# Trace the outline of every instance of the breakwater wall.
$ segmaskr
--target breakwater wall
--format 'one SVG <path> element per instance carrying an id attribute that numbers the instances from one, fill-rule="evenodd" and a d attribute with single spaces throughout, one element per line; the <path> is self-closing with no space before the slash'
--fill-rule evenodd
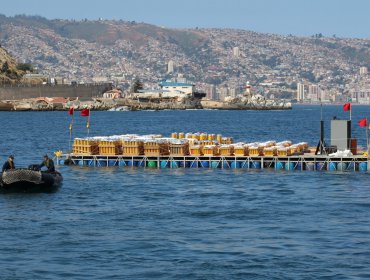
<path id="1" fill-rule="evenodd" d="M 112 89 L 112 84 L 108 83 L 101 83 L 97 84 L 89 83 L 90 84 L 67 85 L 44 85 L 30 86 L 19 85 L 13 86 L 0 86 L 0 100 L 15 100 L 32 98 L 43 97 L 62 97 L 66 98 L 70 97 L 74 98 L 78 97 L 81 99 L 90 99 L 94 97 L 101 97 L 104 92 Z"/>

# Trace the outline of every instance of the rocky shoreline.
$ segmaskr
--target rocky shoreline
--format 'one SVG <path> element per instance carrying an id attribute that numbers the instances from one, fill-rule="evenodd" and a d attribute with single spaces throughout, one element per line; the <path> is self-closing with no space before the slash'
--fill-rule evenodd
<path id="1" fill-rule="evenodd" d="M 284 110 L 292 108 L 290 103 L 278 102 L 263 99 L 249 100 L 241 100 L 215 101 L 193 98 L 151 98 L 147 99 L 139 98 L 119 98 L 115 99 L 103 98 L 96 98 L 84 101 L 78 99 L 72 100 L 61 98 L 33 98 L 29 99 L 0 101 L 0 111 L 65 111 L 72 107 L 78 110 L 88 108 L 97 111 L 104 111 L 109 110 L 113 111 L 128 110 L 134 111 L 141 110 L 176 110 L 199 109 L 235 110 Z"/>

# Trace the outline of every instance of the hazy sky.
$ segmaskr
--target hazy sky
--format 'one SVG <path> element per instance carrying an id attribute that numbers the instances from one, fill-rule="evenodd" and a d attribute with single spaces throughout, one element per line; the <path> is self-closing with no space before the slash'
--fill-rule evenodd
<path id="1" fill-rule="evenodd" d="M 47 18 L 88 19 L 119 19 L 150 23 L 157 25 L 176 28 L 199 27 L 215 27 L 244 29 L 261 32 L 284 34 L 290 34 L 307 36 L 318 33 L 328 36 L 335 34 L 339 37 L 347 37 L 370 38 L 370 0 L 226 0 L 134 0 L 130 1 L 124 0 L 63 0 L 59 1 L 47 0 L 15 0 L 7 1 L 3 0 L 1 4 L 0 13 L 10 16 L 18 14 L 35 15 L 40 15 Z"/>

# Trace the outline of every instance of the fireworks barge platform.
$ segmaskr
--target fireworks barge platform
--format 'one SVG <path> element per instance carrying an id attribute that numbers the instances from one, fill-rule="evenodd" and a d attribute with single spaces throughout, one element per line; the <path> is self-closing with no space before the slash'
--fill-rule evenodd
<path id="1" fill-rule="evenodd" d="M 134 156 L 112 155 L 88 155 L 66 154 L 58 156 L 56 161 L 58 165 L 71 165 L 91 167 L 113 167 L 163 169 L 168 168 L 172 169 L 183 168 L 244 169 L 271 169 L 275 170 L 300 171 L 306 170 L 311 171 L 369 171 L 370 161 L 368 157 L 360 155 L 344 157 L 338 157 L 324 156 L 309 154 L 294 156 L 225 156 Z"/>
<path id="2" fill-rule="evenodd" d="M 71 153 L 56 152 L 56 164 L 61 165 L 72 165 L 90 167 L 124 167 L 157 169 L 196 168 L 229 169 L 268 169 L 292 171 L 297 170 L 324 171 L 370 171 L 370 159 L 366 153 L 357 151 L 357 144 L 350 149 L 341 151 L 333 147 L 309 147 L 307 142 L 302 142 L 294 144 L 290 141 L 283 141 L 279 142 L 273 141 L 248 143 L 244 142 L 234 143 L 233 138 L 220 135 L 201 133 L 172 133 L 171 137 L 165 138 L 160 135 L 137 135 L 133 134 L 79 138 L 75 138 L 73 142 L 73 149 Z"/>

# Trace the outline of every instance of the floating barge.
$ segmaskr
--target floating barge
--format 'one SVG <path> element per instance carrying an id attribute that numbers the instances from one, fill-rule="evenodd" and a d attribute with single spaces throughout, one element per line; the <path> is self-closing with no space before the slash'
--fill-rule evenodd
<path id="1" fill-rule="evenodd" d="M 197 156 L 199 157 L 187 156 L 182 157 L 176 156 L 160 156 L 156 157 L 138 156 L 120 156 L 114 155 L 110 156 L 92 155 L 82 155 L 68 154 L 57 157 L 57 164 L 61 165 L 66 164 L 93 167 L 124 167 L 159 168 L 210 168 L 235 169 L 239 168 L 246 169 L 265 169 L 286 170 L 290 171 L 297 170 L 321 171 L 325 170 L 334 171 L 367 171 L 370 164 L 369 159 L 363 156 L 335 157 L 310 155 L 279 157 L 269 157 L 265 156 L 253 157 L 240 157 L 230 156 L 226 157 L 210 156 Z"/>
<path id="2" fill-rule="evenodd" d="M 74 139 L 73 152 L 68 154 L 57 153 L 57 164 L 61 165 L 66 164 L 90 167 L 123 167 L 161 169 L 168 168 L 172 169 L 181 168 L 246 169 L 268 169 L 292 171 L 297 170 L 305 170 L 318 171 L 322 170 L 337 171 L 368 171 L 370 166 L 370 160 L 367 155 L 356 155 L 357 151 L 353 154 L 349 151 L 336 153 L 328 155 L 324 154 L 315 154 L 314 149 L 309 147 L 306 142 L 294 144 L 289 141 L 277 142 L 273 141 L 249 143 L 234 143 L 232 138 L 214 134 L 198 133 L 194 134 L 172 133 L 171 137 L 165 139 L 160 135 L 125 135 L 102 137 L 78 138 Z"/>

